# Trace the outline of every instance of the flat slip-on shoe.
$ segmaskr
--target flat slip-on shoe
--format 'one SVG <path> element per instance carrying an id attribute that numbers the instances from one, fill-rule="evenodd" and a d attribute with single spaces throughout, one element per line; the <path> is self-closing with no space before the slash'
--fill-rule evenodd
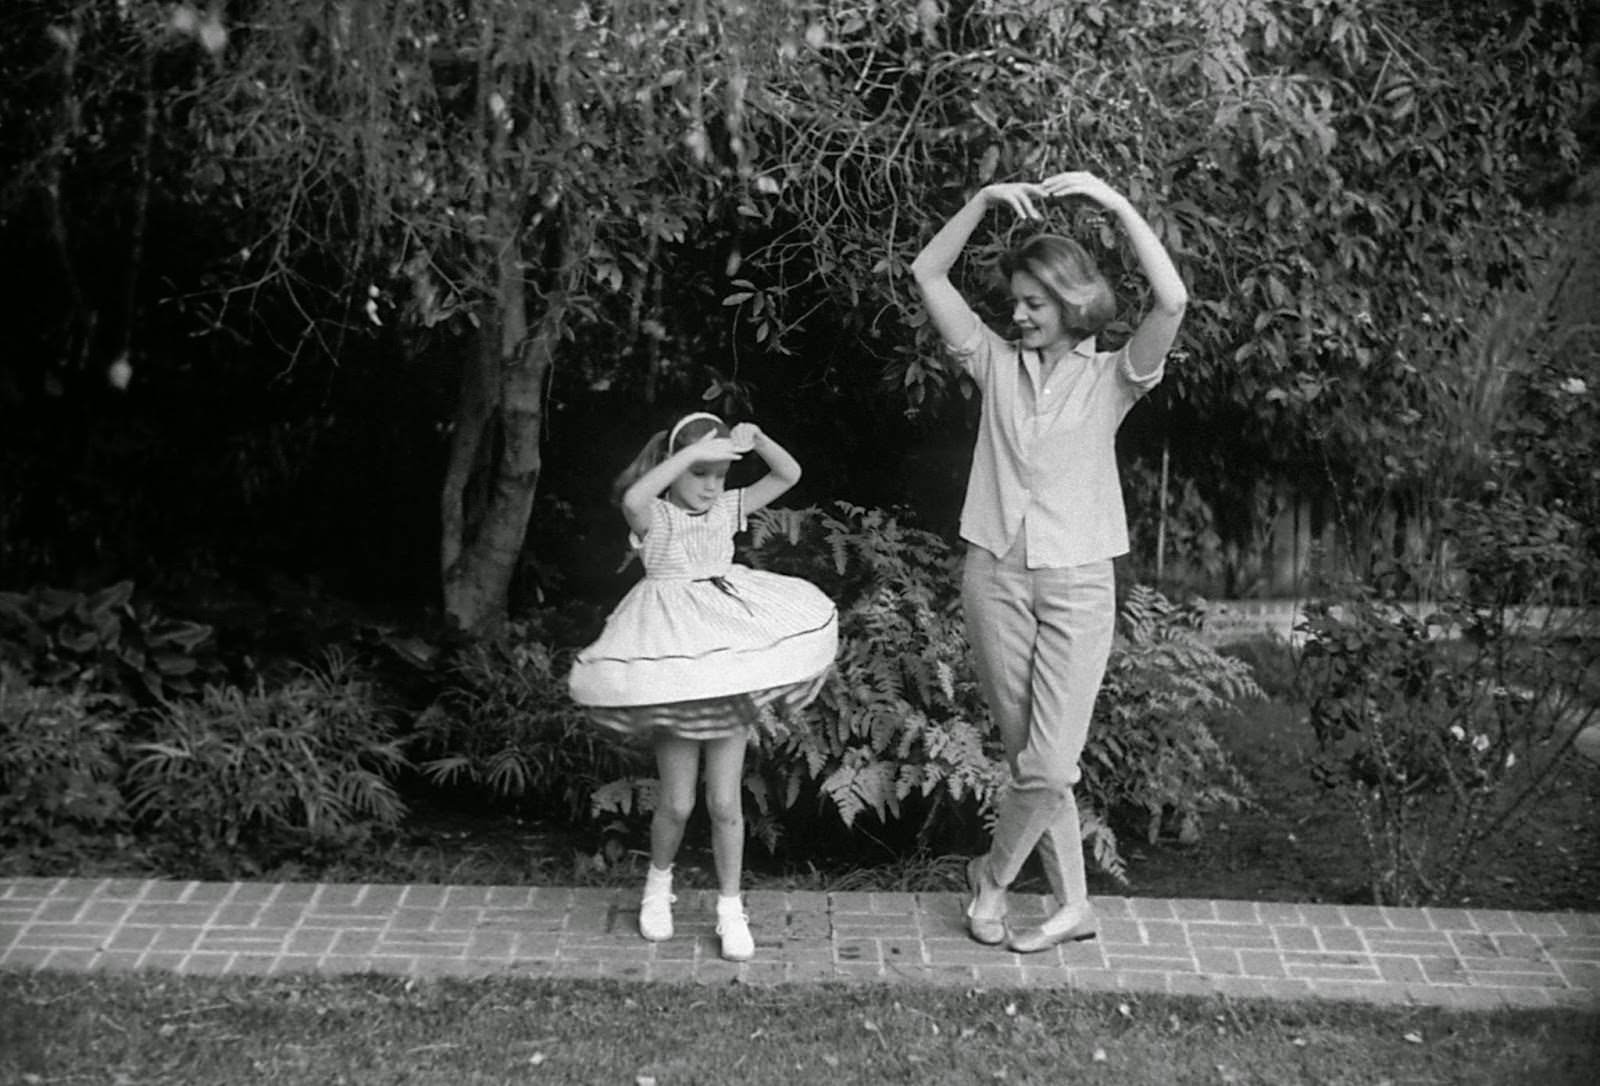
<path id="1" fill-rule="evenodd" d="M 1010 949 L 1019 953 L 1033 953 L 1042 951 L 1062 943 L 1091 940 L 1097 938 L 1097 922 L 1092 910 L 1084 907 L 1070 907 L 1059 910 L 1038 927 L 1012 936 L 1008 944 Z"/>
<path id="2" fill-rule="evenodd" d="M 982 860 L 982 856 L 971 859 L 966 867 L 966 882 L 971 898 L 966 908 L 967 928 L 970 937 L 981 944 L 989 946 L 999 945 L 1006 940 L 1008 934 L 1003 913 L 997 917 L 983 917 L 976 915 L 975 910 L 981 885 L 977 866 Z"/>

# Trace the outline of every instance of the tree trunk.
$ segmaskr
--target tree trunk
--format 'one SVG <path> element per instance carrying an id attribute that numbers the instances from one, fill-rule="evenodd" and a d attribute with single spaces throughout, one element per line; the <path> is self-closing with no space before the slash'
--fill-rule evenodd
<path id="1" fill-rule="evenodd" d="M 525 539 L 542 464 L 542 392 L 544 377 L 552 364 L 560 317 L 548 313 L 540 320 L 540 328 L 513 357 L 501 359 L 498 410 L 490 421 L 500 438 L 500 450 L 492 465 L 486 505 L 469 542 L 459 548 L 455 561 L 444 569 L 445 612 L 456 626 L 467 633 L 482 633 L 503 619 L 512 576 Z M 445 509 L 446 524 L 454 516 L 459 526 L 465 519 L 461 512 Z"/>
<path id="2" fill-rule="evenodd" d="M 516 247 L 508 242 L 496 254 L 500 286 L 498 318 L 483 329 L 482 344 L 466 375 L 441 505 L 444 544 L 441 556 L 445 613 L 458 628 L 472 634 L 484 632 L 504 618 L 511 580 L 526 535 L 542 463 L 543 387 L 557 348 L 565 318 L 564 290 L 555 292 L 540 317 L 536 331 L 529 335 L 526 297 Z M 476 464 L 488 460 L 485 507 L 475 517 L 467 488 Z"/>
<path id="3" fill-rule="evenodd" d="M 491 180 L 483 199 L 497 281 L 497 311 L 480 334 L 480 346 L 465 376 L 441 506 L 444 541 L 441 552 L 444 611 L 453 624 L 468 634 L 482 634 L 504 619 L 511 583 L 525 540 L 542 465 L 543 393 L 568 317 L 568 299 L 578 287 L 589 239 L 585 224 L 565 212 L 560 170 L 550 177 L 530 223 L 522 225 L 525 196 Z M 488 177 L 497 177 L 497 166 L 529 151 L 512 147 L 511 129 L 494 103 L 513 97 L 511 74 L 495 71 L 494 24 L 486 19 L 480 63 L 480 116 L 486 117 Z M 575 143 L 579 131 L 570 89 L 568 64 L 555 64 L 548 86 L 557 127 L 568 143 Z M 540 316 L 530 333 L 523 251 L 544 252 Z M 481 514 L 473 508 L 471 482 L 476 470 L 486 483 Z M 525 143 L 538 135 L 531 126 L 517 137 Z M 521 33 L 516 25 L 504 33 Z"/>

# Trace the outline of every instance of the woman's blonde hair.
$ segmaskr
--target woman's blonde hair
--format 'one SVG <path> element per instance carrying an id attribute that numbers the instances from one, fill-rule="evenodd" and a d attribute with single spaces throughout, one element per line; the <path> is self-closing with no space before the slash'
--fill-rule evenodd
<path id="1" fill-rule="evenodd" d="M 1017 272 L 1025 272 L 1038 280 L 1062 311 L 1063 327 L 1081 335 L 1094 335 L 1103 330 L 1114 317 L 1116 308 L 1115 295 L 1101 271 L 1081 244 L 1067 237 L 1051 234 L 1039 234 L 1016 246 L 1004 254 L 999 261 L 999 270 L 1007 281 Z"/>
<path id="2" fill-rule="evenodd" d="M 731 436 L 731 428 L 719 417 L 708 412 L 693 412 L 680 417 L 670 429 L 660 430 L 653 434 L 636 456 L 616 477 L 611 487 L 611 500 L 614 505 L 620 505 L 623 493 L 646 473 L 676 452 L 712 433 L 720 437 Z"/>

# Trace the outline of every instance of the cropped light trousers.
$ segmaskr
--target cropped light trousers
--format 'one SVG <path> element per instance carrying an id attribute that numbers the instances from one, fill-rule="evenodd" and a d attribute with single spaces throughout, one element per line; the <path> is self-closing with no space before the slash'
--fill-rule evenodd
<path id="1" fill-rule="evenodd" d="M 962 578 L 963 611 L 981 686 L 1002 741 L 1012 774 L 1011 786 L 1001 801 L 988 860 L 991 877 L 1003 887 L 1015 880 L 1030 851 L 1036 849 L 1059 906 L 1084 902 L 1087 894 L 1080 824 L 1073 790 L 1097 695 L 1109 657 L 1115 625 L 1115 572 L 1111 559 L 1071 567 L 1027 569 L 1020 533 L 1018 543 L 1002 558 L 975 544 L 968 547 Z"/>

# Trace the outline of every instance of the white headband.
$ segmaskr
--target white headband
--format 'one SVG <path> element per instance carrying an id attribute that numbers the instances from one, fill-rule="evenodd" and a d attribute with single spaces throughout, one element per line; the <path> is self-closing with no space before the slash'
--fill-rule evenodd
<path id="1" fill-rule="evenodd" d="M 707 412 L 694 412 L 685 416 L 676 423 L 670 431 L 666 449 L 669 455 L 673 451 L 676 438 L 684 426 L 696 420 L 705 419 L 721 425 L 723 420 L 717 415 Z"/>

